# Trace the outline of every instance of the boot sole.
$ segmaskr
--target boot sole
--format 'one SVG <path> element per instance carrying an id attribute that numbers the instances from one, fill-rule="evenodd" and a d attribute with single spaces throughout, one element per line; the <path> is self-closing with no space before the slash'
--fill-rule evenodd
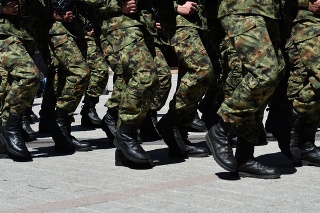
<path id="1" fill-rule="evenodd" d="M 275 179 L 280 178 L 281 175 L 280 174 L 268 175 L 259 175 L 246 173 L 242 172 L 238 172 L 239 177 L 245 178 L 246 177 L 252 178 L 265 179 Z"/>
<path id="2" fill-rule="evenodd" d="M 145 163 L 137 163 L 130 161 L 122 161 L 116 160 L 115 162 L 115 166 L 119 166 L 128 167 L 134 169 L 146 169 L 154 167 L 154 163 L 153 162 Z"/>
<path id="3" fill-rule="evenodd" d="M 90 147 L 87 147 L 83 148 L 77 148 L 74 150 L 79 152 L 80 151 L 81 152 L 92 151 L 92 148 Z"/>
<path id="4" fill-rule="evenodd" d="M 209 153 L 203 153 L 201 154 L 187 154 L 188 157 L 201 158 L 210 156 L 209 155 Z"/>
<path id="5" fill-rule="evenodd" d="M 230 172 L 235 172 L 238 170 L 231 168 L 230 168 L 226 166 L 221 162 L 219 161 L 218 157 L 217 157 L 214 149 L 211 143 L 211 139 L 210 141 L 209 137 L 207 133 L 206 138 L 206 142 L 212 153 L 214 159 L 217 163 L 220 166 L 224 169 Z"/>
<path id="6" fill-rule="evenodd" d="M 304 160 L 301 160 L 302 167 L 303 166 L 311 166 L 320 167 L 320 162 L 312 162 Z"/>

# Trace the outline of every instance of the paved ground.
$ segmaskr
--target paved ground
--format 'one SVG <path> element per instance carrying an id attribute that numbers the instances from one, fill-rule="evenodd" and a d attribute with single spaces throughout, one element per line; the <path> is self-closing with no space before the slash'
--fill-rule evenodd
<path id="1" fill-rule="evenodd" d="M 40 135 L 37 141 L 28 143 L 28 147 L 33 155 L 33 162 L 15 162 L 10 159 L 0 159 L 0 212 L 92 212 L 132 212 L 136 213 L 149 212 L 307 212 L 320 212 L 320 169 L 313 167 L 296 167 L 280 153 L 276 142 L 271 142 L 267 145 L 257 147 L 255 154 L 261 162 L 278 167 L 282 174 L 281 179 L 271 180 L 263 180 L 247 178 L 241 179 L 232 176 L 217 165 L 211 156 L 206 158 L 191 158 L 184 160 L 172 159 L 167 156 L 167 148 L 162 141 L 142 144 L 144 148 L 149 151 L 150 155 L 155 161 L 156 166 L 151 169 L 138 170 L 125 167 L 118 167 L 114 165 L 114 151 L 101 128 L 96 130 L 81 128 L 80 123 L 80 106 L 75 113 L 76 122 L 72 125 L 73 135 L 80 139 L 90 141 L 96 148 L 91 152 L 78 152 L 72 155 L 59 156 L 55 154 L 52 139 L 46 135 Z M 190 137 L 191 141 L 205 147 L 205 133 L 192 133 Z M 103 116 L 106 110 L 103 105 L 109 96 L 103 95 L 97 107 L 99 115 Z M 40 107 L 41 99 L 35 99 L 34 111 L 38 113 Z M 168 104 L 160 111 L 159 116 L 167 111 Z M 39 127 L 34 123 L 33 127 L 36 131 Z M 175 86 L 176 74 L 173 81 Z"/>

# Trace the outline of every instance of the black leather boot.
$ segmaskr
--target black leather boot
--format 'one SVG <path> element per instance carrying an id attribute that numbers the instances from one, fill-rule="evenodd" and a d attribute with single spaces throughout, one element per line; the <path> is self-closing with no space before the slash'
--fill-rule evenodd
<path id="1" fill-rule="evenodd" d="M 21 134 L 19 126 L 20 120 L 20 116 L 12 113 L 10 111 L 9 116 L 6 124 L 2 129 L 2 135 L 1 140 L 9 154 L 10 155 L 15 158 L 15 157 L 23 159 L 30 159 L 31 155 L 26 146 L 25 142 L 22 137 Z"/>
<path id="2" fill-rule="evenodd" d="M 205 122 L 201 120 L 198 114 L 198 112 L 196 112 L 194 117 L 190 125 L 189 132 L 206 132 L 207 130 L 207 128 Z"/>
<path id="3" fill-rule="evenodd" d="M 156 127 L 157 119 L 157 111 L 153 111 L 149 110 L 149 111 L 144 119 L 141 124 L 139 129 L 140 129 L 139 135 L 141 142 L 148 142 L 160 140 L 162 138 L 159 133 Z"/>
<path id="4" fill-rule="evenodd" d="M 8 155 L 8 153 L 5 147 L 4 142 L 5 139 L 3 138 L 2 133 L 3 130 L 1 129 L 3 128 L 2 125 L 2 120 L 0 116 L 0 159 L 6 158 L 10 157 Z"/>
<path id="5" fill-rule="evenodd" d="M 46 134 L 50 134 L 51 132 L 50 128 L 52 127 L 48 124 L 51 124 L 55 122 L 55 115 L 56 99 L 51 97 L 52 96 L 45 95 L 44 94 L 43 99 L 41 106 L 41 109 L 39 113 L 40 117 L 39 121 L 39 125 L 38 132 L 41 133 Z"/>
<path id="6" fill-rule="evenodd" d="M 39 122 L 39 117 L 33 112 L 32 107 L 28 107 L 24 114 L 25 114 L 25 117 L 26 115 L 30 123 L 34 123 Z"/>
<path id="7" fill-rule="evenodd" d="M 231 141 L 232 143 L 232 139 L 235 135 L 235 125 L 230 123 L 226 123 L 221 118 L 218 123 L 211 128 L 208 132 L 206 136 L 206 142 L 209 147 L 216 162 L 223 168 L 228 171 L 232 172 L 236 172 L 238 165 L 237 167 L 237 162 L 233 154 L 232 146 Z"/>
<path id="8" fill-rule="evenodd" d="M 209 156 L 209 152 L 207 148 L 201 147 L 196 146 L 189 141 L 188 138 L 188 133 L 186 129 L 184 128 L 180 128 L 180 132 L 183 140 L 185 144 L 186 150 L 184 154 L 181 154 L 181 153 L 169 148 L 169 156 L 174 157 L 205 157 Z"/>
<path id="9" fill-rule="evenodd" d="M 99 98 L 94 98 L 87 95 L 86 95 L 84 99 L 84 104 L 80 113 L 82 117 L 81 118 L 81 126 L 85 127 L 89 127 L 100 128 L 101 126 L 101 122 L 102 122 L 97 113 L 95 107 L 99 100 Z"/>
<path id="10" fill-rule="evenodd" d="M 131 161 L 135 162 L 136 163 L 148 163 L 150 162 L 150 158 L 146 151 L 142 148 L 140 144 L 137 140 L 137 127 L 134 125 L 125 124 L 123 121 L 120 125 L 115 138 L 113 142 L 116 148 L 118 148 L 125 156 L 127 158 Z"/>
<path id="11" fill-rule="evenodd" d="M 64 110 L 57 108 L 56 113 L 56 117 L 50 124 L 50 131 L 53 141 L 54 139 L 55 145 L 55 150 L 57 151 L 70 152 L 74 152 L 75 150 L 72 141 L 72 139 L 67 128 L 68 122 L 66 119 L 67 118 L 67 114 Z"/>
<path id="12" fill-rule="evenodd" d="M 69 121 L 66 125 L 68 133 L 69 133 L 69 136 L 71 139 L 72 144 L 76 152 L 77 151 L 91 151 L 92 149 L 92 147 L 90 143 L 88 142 L 83 141 L 79 141 L 78 139 L 71 135 L 71 124 Z"/>
<path id="13" fill-rule="evenodd" d="M 106 134 L 111 143 L 113 143 L 114 138 L 116 137 L 117 127 L 118 114 L 118 110 L 108 109 L 108 110 L 106 114 L 103 118 L 101 123 L 101 127 L 102 129 Z"/>
<path id="14" fill-rule="evenodd" d="M 177 154 L 182 155 L 186 155 L 186 146 L 185 144 L 178 125 L 179 121 L 174 121 L 174 119 L 180 120 L 177 116 L 175 116 L 168 112 L 168 113 L 164 115 L 156 125 L 157 129 L 162 137 L 164 141 L 171 151 L 172 153 L 173 151 Z"/>
<path id="15" fill-rule="evenodd" d="M 253 154 L 254 152 L 254 144 L 246 141 L 246 140 L 240 137 L 238 137 L 236 152 L 235 156 L 236 156 L 238 167 L 237 171 L 240 177 L 249 177 L 265 179 L 273 179 L 278 178 L 280 177 L 280 173 L 277 168 L 265 166 L 256 161 Z"/>
<path id="16" fill-rule="evenodd" d="M 20 123 L 20 128 L 21 134 L 24 140 L 28 142 L 28 141 L 32 141 L 37 139 L 36 134 L 36 132 L 31 128 L 29 119 L 25 112 L 24 114 L 23 112 Z"/>
<path id="17" fill-rule="evenodd" d="M 6 158 L 10 157 L 8 155 L 8 153 L 3 142 L 4 140 L 5 139 L 1 136 L 3 135 L 0 135 L 0 138 L 3 138 L 1 139 L 0 140 L 0 159 Z"/>
<path id="18" fill-rule="evenodd" d="M 263 129 L 261 129 L 258 140 L 258 143 L 255 145 L 260 146 L 267 145 L 268 143 L 266 136 L 266 131 Z"/>
<path id="19" fill-rule="evenodd" d="M 289 146 L 291 155 L 294 162 L 299 162 L 301 159 L 301 155 L 299 147 L 299 142 L 300 126 L 303 119 L 303 116 L 304 115 L 300 114 L 293 109 L 292 108 L 291 121 L 290 140 L 290 144 Z"/>
<path id="20" fill-rule="evenodd" d="M 136 163 L 132 161 L 131 161 L 127 158 L 126 157 L 119 149 L 116 149 L 115 152 L 115 165 L 118 166 L 123 166 L 128 167 L 134 169 L 145 169 L 152 168 L 154 165 L 153 161 L 150 158 L 150 162 L 146 163 Z"/>
<path id="21" fill-rule="evenodd" d="M 310 124 L 302 124 L 300 128 L 300 145 L 301 161 L 302 165 L 320 166 L 320 152 L 319 148 L 315 146 L 315 136 L 317 128 Z"/>

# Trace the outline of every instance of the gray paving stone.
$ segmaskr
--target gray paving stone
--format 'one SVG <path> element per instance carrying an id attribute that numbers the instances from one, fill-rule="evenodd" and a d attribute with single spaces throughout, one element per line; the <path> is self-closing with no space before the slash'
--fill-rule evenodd
<path id="1" fill-rule="evenodd" d="M 281 179 L 271 180 L 263 180 L 248 178 L 239 179 L 232 176 L 217 165 L 211 156 L 205 158 L 173 159 L 168 157 L 167 147 L 162 140 L 142 144 L 154 160 L 156 165 L 153 169 L 138 170 L 122 167 L 115 167 L 114 162 L 114 151 L 104 132 L 100 129 L 93 130 L 81 127 L 80 104 L 75 113 L 75 121 L 72 125 L 73 135 L 79 139 L 89 141 L 95 145 L 94 150 L 89 152 L 78 152 L 72 155 L 57 155 L 54 150 L 54 143 L 48 135 L 39 135 L 38 140 L 27 144 L 34 157 L 32 162 L 17 162 L 7 159 L 0 159 L 0 212 L 10 213 L 19 212 L 58 212 L 62 213 L 85 212 L 130 212 L 134 213 L 155 212 L 244 212 L 320 212 L 319 182 L 320 172 L 319 168 L 313 167 L 295 167 L 285 156 L 280 153 L 277 142 L 271 142 L 267 145 L 256 147 L 255 152 L 257 159 L 265 164 L 278 167 L 282 174 Z M 205 145 L 205 133 L 190 133 L 189 138 L 192 142 L 201 145 Z M 102 118 L 106 111 L 104 103 L 111 96 L 103 94 L 97 106 L 98 113 Z M 35 99 L 34 112 L 38 114 L 42 99 Z M 173 88 L 168 99 L 172 97 L 176 82 L 176 75 L 173 75 Z M 168 101 L 164 108 L 160 110 L 159 115 L 163 115 L 168 109 Z M 318 133 L 316 145 L 320 145 L 320 133 Z M 38 124 L 32 124 L 33 129 L 38 131 Z"/>

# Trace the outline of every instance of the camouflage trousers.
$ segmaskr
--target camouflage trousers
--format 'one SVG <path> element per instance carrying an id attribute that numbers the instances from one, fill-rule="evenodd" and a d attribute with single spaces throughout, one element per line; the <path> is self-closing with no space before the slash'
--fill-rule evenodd
<path id="1" fill-rule="evenodd" d="M 86 95 L 94 99 L 98 102 L 100 96 L 101 96 L 107 85 L 109 77 L 109 68 L 106 59 L 98 45 L 94 39 L 86 39 L 86 52 L 85 57 L 87 61 L 87 63 L 90 69 L 90 75 L 88 84 L 87 88 L 85 92 Z"/>
<path id="2" fill-rule="evenodd" d="M 277 86 L 284 71 L 285 64 L 283 55 L 280 48 L 280 43 L 279 26 L 277 21 L 259 16 L 251 16 L 231 15 L 223 18 L 221 22 L 227 34 L 229 52 L 233 53 L 229 59 L 228 65 L 231 69 L 226 80 L 227 90 L 225 98 L 218 111 L 218 113 L 224 121 L 236 124 L 238 135 L 243 137 L 250 142 L 256 143 L 259 137 L 260 121 L 257 117 L 265 107 L 269 98 L 272 94 Z M 260 113 L 256 114 L 260 109 Z"/>
<path id="3" fill-rule="evenodd" d="M 155 58 L 154 56 L 154 61 L 157 67 L 158 72 L 159 84 L 159 89 L 155 92 L 155 96 L 153 100 L 150 105 L 150 110 L 157 111 L 159 111 L 165 104 L 167 100 L 171 87 L 171 77 L 172 77 L 170 68 L 168 65 L 160 48 L 156 46 L 155 48 L 156 54 Z M 122 75 L 120 75 L 114 74 L 113 85 L 113 91 L 111 96 L 108 100 L 105 106 L 106 106 L 110 109 L 114 109 L 118 110 L 121 99 L 121 93 L 124 82 Z"/>
<path id="4" fill-rule="evenodd" d="M 30 56 L 27 50 L 30 49 L 21 40 L 14 36 L 9 36 L 5 38 L 1 38 L 0 47 L 0 58 L 1 64 L 0 75 L 1 79 L 0 92 L 2 120 L 2 125 L 5 125 L 10 112 L 16 114 L 20 115 L 27 109 L 34 98 L 37 89 L 38 89 L 40 77 L 39 72 L 34 62 Z"/>
<path id="5" fill-rule="evenodd" d="M 224 40 L 222 41 L 221 46 L 222 63 L 223 69 L 223 79 L 225 79 L 224 84 L 224 99 L 230 99 L 233 93 L 241 82 L 246 73 L 245 69 L 243 69 L 241 60 L 237 53 L 231 44 L 231 40 L 226 36 Z M 250 121 L 255 124 L 256 134 L 264 130 L 263 119 L 264 115 L 264 111 L 267 105 L 267 101 L 255 112 L 254 121 Z M 258 137 L 255 133 L 254 135 L 247 135 L 246 139 L 250 141 L 254 141 Z M 242 131 L 242 127 L 238 127 L 238 132 Z M 252 139 L 248 138 L 252 136 Z"/>
<path id="6" fill-rule="evenodd" d="M 207 39 L 203 37 L 197 29 L 188 27 L 183 27 L 176 29 L 175 34 L 171 39 L 171 44 L 173 47 L 178 59 L 178 83 L 176 91 L 173 98 L 170 102 L 169 107 L 169 112 L 177 116 L 177 120 L 180 124 L 178 125 L 184 125 L 188 126 L 192 121 L 198 106 L 199 102 L 205 93 L 209 85 L 212 80 L 213 74 L 212 75 L 213 69 L 212 64 L 202 39 Z"/>
<path id="7" fill-rule="evenodd" d="M 118 110 L 119 120 L 118 125 L 122 122 L 129 124 L 133 124 L 140 125 L 148 110 L 158 88 L 159 77 L 158 78 L 156 65 L 153 58 L 155 57 L 154 46 L 150 45 L 145 42 L 145 36 L 142 32 L 139 27 L 132 27 L 124 29 L 119 29 L 111 32 L 108 36 L 107 40 L 102 40 L 101 45 L 105 55 L 116 77 L 113 90 L 112 97 L 108 100 L 107 105 L 109 109 L 114 108 L 118 106 Z M 110 54 L 110 44 L 113 44 L 114 48 L 123 47 Z M 125 40 L 119 39 L 120 38 L 125 38 Z"/>
<path id="8" fill-rule="evenodd" d="M 290 101 L 292 101 L 293 107 L 296 111 L 304 115 L 305 122 L 311 124 L 315 126 L 319 126 L 320 118 L 320 96 L 319 92 L 320 86 L 320 49 L 319 45 L 320 39 L 320 35 L 310 38 L 306 40 L 298 41 L 291 39 L 287 42 L 286 50 L 288 53 L 290 60 L 290 64 L 292 68 L 290 71 L 290 76 L 288 82 L 287 94 Z"/>
<path id="9" fill-rule="evenodd" d="M 88 83 L 89 75 L 89 67 L 86 62 L 83 56 L 76 43 L 72 37 L 66 34 L 60 35 L 50 35 L 50 45 L 52 56 L 59 63 L 54 63 L 54 59 L 50 64 L 48 70 L 52 73 L 47 75 L 47 83 L 44 96 L 50 96 L 57 99 L 56 106 L 57 107 L 66 111 L 67 113 L 72 114 L 76 109 L 80 102 Z M 59 77 L 55 78 L 55 73 L 59 73 Z M 57 90 L 54 89 L 55 85 L 57 85 Z M 55 79 L 59 81 L 55 83 Z"/>

